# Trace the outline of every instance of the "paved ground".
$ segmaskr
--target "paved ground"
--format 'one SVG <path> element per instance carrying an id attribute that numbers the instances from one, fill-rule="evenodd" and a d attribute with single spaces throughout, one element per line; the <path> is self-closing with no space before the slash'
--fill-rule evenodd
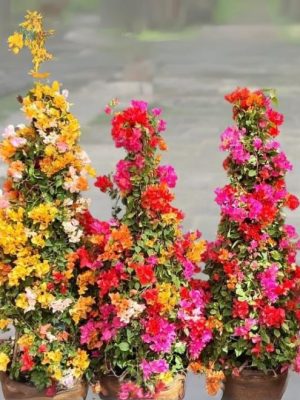
<path id="1" fill-rule="evenodd" d="M 286 120 L 281 139 L 284 147 L 295 168 L 288 178 L 290 191 L 300 195 L 299 177 L 300 173 L 300 65 L 299 28 L 293 28 L 221 26 L 203 26 L 171 39 L 180 40 L 140 41 L 130 36 L 117 36 L 101 29 L 101 20 L 96 16 L 82 16 L 71 19 L 51 46 L 58 60 L 51 66 L 53 77 L 62 81 L 71 91 L 71 100 L 74 104 L 73 110 L 79 118 L 83 129 L 82 144 L 89 154 L 98 172 L 105 173 L 111 170 L 122 153 L 113 148 L 108 124 L 101 110 L 112 97 L 118 96 L 125 105 L 131 98 L 142 98 L 164 108 L 169 127 L 166 136 L 170 149 L 164 160 L 176 166 L 179 176 L 176 203 L 187 213 L 185 228 L 190 229 L 199 228 L 207 239 L 214 239 L 220 210 L 214 205 L 214 189 L 224 183 L 226 178 L 221 166 L 223 155 L 218 152 L 219 133 L 230 123 L 231 110 L 223 99 L 223 95 L 237 86 L 266 87 L 277 87 L 279 94 L 281 111 L 285 112 Z M 18 104 L 11 99 L 23 91 L 30 80 L 24 81 L 27 72 L 19 67 L 29 68 L 26 57 L 13 58 L 2 46 L 0 50 L 0 127 L 22 121 L 22 116 L 17 112 Z M 109 215 L 109 202 L 92 188 L 89 194 L 93 201 L 93 212 L 103 219 Z M 189 377 L 186 400 L 207 399 L 200 378 Z M 300 380 L 293 375 L 284 400 L 295 400 L 300 387 Z M 299 212 L 288 219 L 300 229 Z M 5 172 L 5 166 L 0 163 L 0 180 Z M 61 30 L 58 23 L 56 29 Z"/>

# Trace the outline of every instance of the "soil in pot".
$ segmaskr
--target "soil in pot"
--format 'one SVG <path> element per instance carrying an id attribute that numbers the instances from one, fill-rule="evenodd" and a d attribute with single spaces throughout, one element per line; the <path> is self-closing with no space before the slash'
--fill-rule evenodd
<path id="1" fill-rule="evenodd" d="M 170 385 L 155 398 L 155 400 L 183 400 L 185 395 L 185 383 L 186 379 L 185 375 L 178 375 Z M 101 389 L 100 398 L 103 400 L 118 400 L 119 389 L 120 387 L 120 383 L 117 377 L 113 376 L 102 376 L 100 379 Z"/>
<path id="2" fill-rule="evenodd" d="M 54 396 L 50 397 L 46 396 L 45 392 L 40 392 L 34 387 L 28 384 L 23 383 L 14 381 L 9 378 L 6 374 L 2 373 L 0 376 L 4 398 L 6 400 L 52 400 L 85 400 L 87 396 L 88 390 L 88 385 L 85 383 L 79 383 L 71 389 L 59 392 Z"/>
<path id="3" fill-rule="evenodd" d="M 263 372 L 251 370 L 244 370 L 239 377 L 232 376 L 227 378 L 224 387 L 224 392 L 222 400 L 281 400 L 284 394 L 286 388 L 288 373 L 281 374 L 276 376 L 273 374 L 264 374 Z"/>

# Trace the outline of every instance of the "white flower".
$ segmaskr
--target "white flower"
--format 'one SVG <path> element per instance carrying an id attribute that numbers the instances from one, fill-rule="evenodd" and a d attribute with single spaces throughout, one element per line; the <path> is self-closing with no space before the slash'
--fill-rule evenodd
<path id="1" fill-rule="evenodd" d="M 78 243 L 83 235 L 83 231 L 81 230 L 79 230 L 73 234 L 69 236 L 69 239 L 71 243 Z"/>
<path id="2" fill-rule="evenodd" d="M 56 336 L 52 334 L 49 332 L 47 332 L 46 335 L 47 341 L 48 339 L 50 343 L 51 343 L 57 340 Z"/>
<path id="3" fill-rule="evenodd" d="M 91 163 L 91 161 L 88 155 L 87 154 L 84 150 L 82 150 L 77 153 L 78 158 L 86 165 Z"/>
<path id="4" fill-rule="evenodd" d="M 60 312 L 61 313 L 71 305 L 73 301 L 70 299 L 60 299 L 52 302 L 50 307 L 52 308 L 53 313 L 58 312 Z"/>
<path id="5" fill-rule="evenodd" d="M 26 313 L 30 311 L 35 309 L 36 301 L 36 297 L 37 297 L 35 293 L 28 287 L 26 288 L 25 289 L 26 295 L 26 299 L 27 299 L 29 306 L 23 311 Z"/>
<path id="6" fill-rule="evenodd" d="M 75 207 L 76 205 L 76 211 L 78 214 L 82 214 L 83 213 L 90 208 L 91 203 L 91 199 L 87 198 L 84 198 L 82 197 L 76 202 Z"/>
<path id="7" fill-rule="evenodd" d="M 74 387 L 76 381 L 74 375 L 75 371 L 73 369 L 69 369 L 65 371 L 64 370 L 63 376 L 59 382 L 60 384 L 61 385 L 69 389 L 73 387 Z"/>
<path id="8" fill-rule="evenodd" d="M 43 143 L 46 144 L 52 144 L 54 145 L 59 137 L 57 133 L 54 131 L 49 132 L 51 133 L 47 133 L 40 129 L 39 132 L 40 135 L 43 139 Z"/>
<path id="9" fill-rule="evenodd" d="M 140 304 L 132 300 L 129 300 L 129 306 L 127 310 L 120 316 L 120 320 L 125 323 L 127 324 L 129 323 L 131 318 L 139 316 L 145 309 L 146 308 L 145 305 Z"/>
<path id="10" fill-rule="evenodd" d="M 28 141 L 24 138 L 18 136 L 13 125 L 10 125 L 6 127 L 3 134 L 2 135 L 4 138 L 9 140 L 12 145 L 16 148 L 18 148 L 24 146 L 27 142 Z"/>
<path id="11" fill-rule="evenodd" d="M 74 205 L 73 204 L 73 200 L 70 198 L 68 198 L 64 200 L 63 205 L 67 207 L 70 206 Z"/>
<path id="12" fill-rule="evenodd" d="M 8 139 L 12 137 L 15 137 L 16 135 L 15 129 L 13 125 L 8 125 L 5 129 L 3 135 L 2 133 L 3 138 Z"/>
<path id="13" fill-rule="evenodd" d="M 25 138 L 17 137 L 18 136 L 10 138 L 10 142 L 15 148 L 19 148 L 23 146 L 27 143 L 27 140 Z"/>
<path id="14" fill-rule="evenodd" d="M 78 243 L 80 240 L 83 234 L 83 232 L 80 228 L 79 230 L 79 222 L 78 220 L 73 218 L 69 221 L 66 221 L 62 223 L 65 233 L 67 234 L 70 242 L 73 243 Z"/>
<path id="15" fill-rule="evenodd" d="M 67 99 L 69 96 L 69 91 L 67 89 L 63 89 L 65 90 L 62 90 L 62 95 Z"/>

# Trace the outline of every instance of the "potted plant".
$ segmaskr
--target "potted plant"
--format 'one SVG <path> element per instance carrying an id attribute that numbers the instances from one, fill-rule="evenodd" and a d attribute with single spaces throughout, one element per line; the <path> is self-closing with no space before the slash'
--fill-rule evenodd
<path id="1" fill-rule="evenodd" d="M 73 318 L 73 307 L 79 296 L 76 285 L 76 251 L 80 247 L 83 231 L 79 220 L 88 207 L 88 201 L 80 196 L 80 192 L 87 189 L 87 174 L 92 171 L 88 157 L 79 145 L 80 126 L 77 119 L 70 113 L 66 90 L 61 91 L 61 85 L 57 82 L 48 85 L 37 81 L 24 98 L 18 97 L 27 120 L 27 125 L 9 126 L 5 129 L 0 147 L 0 155 L 8 165 L 7 179 L 0 194 L 0 328 L 2 332 L 12 324 L 15 330 L 15 338 L 0 343 L 0 367 L 3 393 L 6 400 L 22 399 L 85 399 L 87 392 L 87 386 L 82 379 L 89 364 L 88 353 L 79 346 L 79 333 Z M 52 58 L 45 48 L 45 40 L 52 32 L 44 32 L 42 16 L 36 12 L 28 12 L 19 30 L 9 38 L 9 46 L 16 55 L 24 46 L 31 50 L 34 66 L 31 75 L 41 78 L 49 75 L 39 73 L 40 63 Z"/>
<path id="2" fill-rule="evenodd" d="M 214 318 L 206 319 L 205 307 L 210 298 L 208 282 L 194 279 L 194 274 L 199 271 L 199 263 L 207 245 L 198 232 L 184 234 L 180 226 L 183 220 L 183 213 L 172 205 L 174 197 L 170 189 L 175 187 L 177 176 L 171 165 L 161 165 L 157 150 L 167 150 L 162 136 L 165 126 L 160 109 L 149 109 L 148 104 L 142 101 L 132 101 L 131 106 L 122 111 L 114 112 L 112 118 L 112 136 L 116 147 L 125 149 L 126 157 L 118 162 L 115 174 L 98 177 L 95 185 L 103 192 L 107 192 L 115 202 L 111 220 L 106 222 L 97 220 L 88 214 L 84 217 L 86 228 L 86 243 L 78 252 L 83 270 L 78 279 L 79 290 L 83 295 L 79 302 L 79 310 L 82 303 L 96 301 L 95 306 L 91 305 L 89 313 L 81 321 L 81 344 L 86 345 L 91 355 L 91 367 L 98 382 L 95 386 L 102 399 L 160 399 L 181 400 L 184 396 L 185 373 L 190 359 L 198 359 L 202 351 L 211 340 Z M 113 102 L 105 111 L 111 114 Z"/>
<path id="3" fill-rule="evenodd" d="M 221 149 L 229 153 L 223 165 L 230 179 L 230 184 L 216 190 L 216 201 L 221 209 L 221 219 L 218 230 L 217 240 L 209 246 L 205 271 L 210 276 L 212 300 L 208 305 L 209 314 L 218 319 L 220 324 L 214 332 L 214 339 L 203 356 L 208 379 L 208 389 L 213 394 L 217 391 L 224 374 L 226 378 L 223 400 L 266 399 L 281 399 L 285 388 L 288 370 L 293 364 L 298 372 L 300 364 L 298 331 L 300 312 L 295 289 L 299 283 L 300 269 L 296 264 L 296 253 L 299 246 L 299 240 L 295 228 L 285 222 L 284 206 L 294 211 L 299 205 L 297 197 L 289 193 L 286 187 L 285 174 L 293 168 L 276 139 L 284 116 L 272 108 L 272 103 L 277 102 L 273 91 L 252 91 L 246 89 L 238 89 L 225 97 L 233 106 L 233 115 L 235 126 L 227 128 L 221 137 Z"/>

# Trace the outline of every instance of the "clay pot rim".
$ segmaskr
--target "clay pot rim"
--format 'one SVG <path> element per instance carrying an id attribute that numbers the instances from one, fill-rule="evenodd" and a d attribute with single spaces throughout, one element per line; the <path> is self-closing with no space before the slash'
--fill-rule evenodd
<path id="1" fill-rule="evenodd" d="M 10 378 L 9 374 L 6 372 L 0 372 L 0 382 L 4 381 L 5 382 L 9 381 L 11 382 L 15 382 L 28 387 L 30 388 L 37 389 L 34 385 L 29 382 L 23 382 L 15 380 Z M 74 391 L 79 385 L 83 385 L 88 386 L 88 383 L 86 379 L 80 379 L 82 380 L 77 380 L 72 387 L 73 388 L 67 388 L 61 389 L 56 392 L 57 395 L 61 393 L 65 393 Z M 45 391 L 44 389 L 41 393 Z"/>
<path id="2" fill-rule="evenodd" d="M 289 370 L 284 371 L 286 372 L 276 374 L 275 372 L 270 370 L 266 373 L 263 371 L 256 369 L 250 368 L 246 368 L 241 371 L 241 372 L 239 376 L 238 376 L 231 375 L 225 379 L 231 379 L 240 380 L 252 378 L 264 380 L 265 379 L 273 379 L 275 380 L 283 378 L 287 376 L 288 376 Z"/>

